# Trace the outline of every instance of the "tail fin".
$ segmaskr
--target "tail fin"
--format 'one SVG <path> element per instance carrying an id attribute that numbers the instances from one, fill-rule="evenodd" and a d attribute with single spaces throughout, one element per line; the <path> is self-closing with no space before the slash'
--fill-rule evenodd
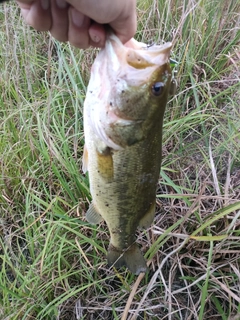
<path id="1" fill-rule="evenodd" d="M 107 256 L 107 258 L 109 266 L 113 266 L 117 268 L 121 268 L 122 266 L 126 266 L 131 272 L 137 275 L 142 272 L 146 272 L 147 271 L 147 267 L 146 262 L 137 244 L 134 244 L 129 248 L 125 251 L 121 251 L 116 249 L 115 247 L 110 244 Z"/>

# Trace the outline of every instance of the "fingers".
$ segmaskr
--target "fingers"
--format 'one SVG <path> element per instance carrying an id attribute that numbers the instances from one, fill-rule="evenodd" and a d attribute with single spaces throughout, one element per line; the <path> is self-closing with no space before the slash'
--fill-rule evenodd
<path id="1" fill-rule="evenodd" d="M 99 47 L 100 48 L 104 46 L 106 39 L 106 31 L 104 25 L 94 22 L 92 22 L 89 28 L 88 32 L 90 39 L 90 45 L 95 47 Z"/>
<path id="2" fill-rule="evenodd" d="M 64 0 L 20 0 L 18 3 L 21 9 L 21 13 L 27 23 L 35 29 L 41 31 L 50 31 L 51 35 L 59 41 L 63 42 L 68 41 L 76 47 L 85 49 L 92 45 L 95 47 L 103 47 L 105 42 L 105 31 L 104 26 L 98 24 L 91 21 L 91 19 L 71 6 Z"/>
<path id="3" fill-rule="evenodd" d="M 68 41 L 68 10 L 69 4 L 64 0 L 58 0 L 54 1 L 48 0 L 35 0 L 31 1 L 27 0 L 21 0 L 16 2 L 20 5 L 22 15 L 27 24 L 28 24 L 38 31 L 50 31 L 55 38 L 60 41 Z"/>
<path id="4" fill-rule="evenodd" d="M 51 29 L 52 21 L 50 7 L 50 0 L 40 0 L 30 1 L 24 0 L 26 1 L 18 1 L 18 3 L 21 9 L 21 12 L 27 24 L 28 24 L 33 27 L 37 30 L 42 31 L 46 31 Z"/>
<path id="5" fill-rule="evenodd" d="M 52 19 L 51 28 L 48 30 L 50 31 L 52 36 L 58 40 L 63 42 L 68 41 L 68 31 L 69 21 L 67 12 L 69 7 L 68 3 L 64 0 L 57 0 L 55 1 L 51 1 L 51 21 Z"/>
<path id="6" fill-rule="evenodd" d="M 123 43 L 124 43 L 131 39 L 134 35 L 136 31 L 137 26 L 136 11 L 136 0 L 120 0 L 122 1 L 104 0 L 99 1 L 93 0 L 67 0 L 71 5 L 75 7 L 84 14 L 89 17 L 97 23 L 102 24 L 109 24 Z"/>
<path id="7" fill-rule="evenodd" d="M 89 18 L 80 12 L 78 12 L 75 8 L 71 7 L 69 9 L 69 16 L 68 14 L 69 19 L 68 40 L 71 44 L 77 47 L 85 49 L 89 47 L 90 45 L 90 38 L 88 33 L 88 29 L 90 25 L 91 22 Z"/>
<path id="8" fill-rule="evenodd" d="M 105 24 L 109 24 L 120 39 L 124 43 L 131 39 L 136 31 L 136 0 L 124 0 L 120 1 L 104 0 L 99 1 L 93 0 L 17 0 L 23 16 L 27 24 L 40 31 L 50 31 L 53 37 L 60 41 L 68 41 L 73 45 L 80 48 L 88 48 L 89 46 L 100 47 L 104 46 L 106 38 Z"/>
<path id="9" fill-rule="evenodd" d="M 130 14 L 132 15 L 127 15 L 118 20 L 113 21 L 110 25 L 115 32 L 115 33 L 119 38 L 122 42 L 124 44 L 130 40 L 134 35 L 135 34 L 137 29 L 137 25 L 136 10 L 135 10 Z"/>

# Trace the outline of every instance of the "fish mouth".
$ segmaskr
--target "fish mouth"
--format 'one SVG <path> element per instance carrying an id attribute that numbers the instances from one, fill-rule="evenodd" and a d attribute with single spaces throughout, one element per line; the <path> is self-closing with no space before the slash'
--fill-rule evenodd
<path id="1" fill-rule="evenodd" d="M 161 65 L 168 62 L 169 61 L 170 53 L 172 47 L 172 43 L 168 42 L 162 45 L 157 45 L 149 46 L 143 43 L 137 42 L 133 37 L 130 41 L 125 44 L 125 47 L 128 48 L 127 57 L 127 61 L 128 63 L 136 68 L 144 68 L 155 64 L 157 65 Z"/>
<path id="2" fill-rule="evenodd" d="M 113 66 L 114 70 L 119 72 L 119 77 L 125 78 L 129 84 L 131 84 L 134 86 L 138 86 L 148 82 L 155 70 L 164 65 L 169 63 L 171 49 L 172 47 L 172 43 L 168 42 L 162 45 L 157 45 L 149 46 L 143 43 L 137 41 L 133 38 L 124 45 L 121 42 L 117 36 L 112 33 L 109 34 L 106 42 L 105 49 L 107 53 L 107 58 L 109 62 L 109 65 Z"/>
<path id="3" fill-rule="evenodd" d="M 150 46 L 143 43 L 139 42 L 134 39 L 129 40 L 124 46 L 117 36 L 111 33 L 108 37 L 107 41 L 106 46 L 110 54 L 116 53 L 115 54 L 121 63 L 127 63 L 137 68 L 142 69 L 154 65 L 161 65 L 169 62 L 170 53 L 172 46 L 171 41 L 161 45 L 156 45 Z"/>

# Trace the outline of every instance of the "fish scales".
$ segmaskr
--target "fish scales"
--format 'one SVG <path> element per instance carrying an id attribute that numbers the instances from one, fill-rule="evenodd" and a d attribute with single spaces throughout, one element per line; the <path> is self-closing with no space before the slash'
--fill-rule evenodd
<path id="1" fill-rule="evenodd" d="M 131 272 L 138 274 L 147 270 L 146 263 L 136 242 L 135 234 L 138 227 L 149 227 L 154 218 L 156 195 L 156 186 L 158 181 L 161 163 L 163 118 L 168 96 L 172 81 L 172 72 L 169 64 L 170 44 L 148 48 L 143 44 L 132 39 L 125 47 L 117 37 L 112 34 L 108 36 L 105 48 L 98 55 L 93 65 L 91 76 L 84 105 L 84 121 L 85 145 L 83 159 L 83 171 L 89 171 L 90 189 L 92 197 L 92 202 L 86 215 L 87 220 L 91 223 L 98 223 L 105 219 L 110 232 L 110 241 L 107 259 L 110 266 L 114 265 L 118 267 L 126 266 Z"/>

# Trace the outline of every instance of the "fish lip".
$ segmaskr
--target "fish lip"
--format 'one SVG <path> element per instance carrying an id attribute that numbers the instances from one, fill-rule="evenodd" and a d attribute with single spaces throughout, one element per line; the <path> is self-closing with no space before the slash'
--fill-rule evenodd
<path id="1" fill-rule="evenodd" d="M 157 51 L 160 53 L 161 53 L 167 49 L 172 48 L 172 42 L 165 42 L 164 44 L 158 45 L 155 44 L 150 46 L 149 45 L 142 42 L 138 42 L 136 39 L 132 38 L 127 42 L 128 43 L 122 44 L 122 43 L 118 37 L 115 34 L 111 33 L 110 33 L 107 38 L 107 41 L 105 42 L 109 42 L 113 41 L 117 43 L 117 44 L 121 46 L 129 49 L 140 50 L 148 50 L 148 52 L 151 51 Z"/>
<path id="2" fill-rule="evenodd" d="M 126 83 L 131 86 L 135 87 L 144 85 L 148 83 L 151 76 L 156 70 L 166 64 L 169 64 L 170 52 L 172 47 L 172 43 L 168 42 L 162 45 L 155 45 L 150 47 L 142 43 L 138 43 L 133 37 L 127 44 L 128 45 L 123 45 L 122 43 L 116 35 L 112 33 L 108 36 L 105 47 L 105 53 L 107 58 L 108 64 L 107 68 L 110 79 L 111 77 L 111 73 L 114 72 L 116 76 L 112 79 L 113 83 L 119 79 L 121 79 Z"/>
<path id="3" fill-rule="evenodd" d="M 172 42 L 167 42 L 161 45 L 157 45 L 149 46 L 141 42 L 136 41 L 134 38 L 130 39 L 124 46 L 118 37 L 112 33 L 108 35 L 106 43 L 105 48 L 108 54 L 110 60 L 114 61 L 115 66 L 124 64 L 128 64 L 132 65 L 134 60 L 138 60 L 139 56 L 143 62 L 143 68 L 150 67 L 154 65 L 158 66 L 169 62 L 170 57 L 170 53 L 172 46 Z M 118 63 L 115 61 L 118 60 Z"/>

